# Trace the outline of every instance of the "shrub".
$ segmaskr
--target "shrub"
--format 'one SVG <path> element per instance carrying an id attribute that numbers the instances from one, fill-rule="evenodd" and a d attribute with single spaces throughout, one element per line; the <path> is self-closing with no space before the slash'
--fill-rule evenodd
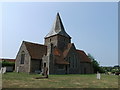
<path id="1" fill-rule="evenodd" d="M 3 61 L 2 63 L 2 67 L 7 66 L 14 66 L 15 64 L 15 62 L 11 62 Z M 0 62 L 0 64 L 1 64 L 1 63 Z"/>

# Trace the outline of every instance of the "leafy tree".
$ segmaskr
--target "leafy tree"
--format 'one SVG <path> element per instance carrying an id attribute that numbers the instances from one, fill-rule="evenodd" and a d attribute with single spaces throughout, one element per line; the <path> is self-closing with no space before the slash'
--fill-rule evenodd
<path id="1" fill-rule="evenodd" d="M 88 58 L 90 58 L 91 59 L 94 70 L 94 73 L 97 73 L 97 71 L 101 73 L 104 73 L 105 71 L 101 66 L 100 68 L 98 61 L 97 63 L 97 59 L 96 61 L 95 59 L 92 55 L 88 53 Z"/>

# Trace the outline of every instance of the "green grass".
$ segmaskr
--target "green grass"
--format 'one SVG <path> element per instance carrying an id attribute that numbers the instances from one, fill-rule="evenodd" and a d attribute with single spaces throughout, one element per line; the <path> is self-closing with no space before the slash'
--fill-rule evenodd
<path id="1" fill-rule="evenodd" d="M 38 77 L 42 75 L 34 74 L 30 75 L 25 73 L 17 73 L 13 72 L 11 73 L 7 73 L 2 76 L 3 88 L 118 88 L 118 76 L 110 75 L 101 75 L 101 79 L 99 80 L 96 79 L 96 75 L 95 74 L 85 75 L 76 74 L 72 75 L 74 74 L 66 75 L 49 75 L 49 78 L 47 79 L 35 79 L 33 78 Z"/>

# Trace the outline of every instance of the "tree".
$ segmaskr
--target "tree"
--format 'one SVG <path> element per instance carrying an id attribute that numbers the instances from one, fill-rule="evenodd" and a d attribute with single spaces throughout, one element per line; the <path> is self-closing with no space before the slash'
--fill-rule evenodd
<path id="1" fill-rule="evenodd" d="M 98 64 L 97 60 L 95 60 L 95 59 L 92 55 L 88 53 L 88 59 L 89 57 L 92 62 L 93 67 L 94 69 L 94 73 L 97 73 L 97 71 L 101 73 L 104 73 L 105 72 L 103 68 L 99 66 L 99 62 Z"/>

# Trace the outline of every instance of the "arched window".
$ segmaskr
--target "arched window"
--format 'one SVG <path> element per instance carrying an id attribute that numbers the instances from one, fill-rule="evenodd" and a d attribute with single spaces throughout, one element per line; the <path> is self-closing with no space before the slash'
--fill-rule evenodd
<path id="1" fill-rule="evenodd" d="M 25 52 L 23 50 L 21 53 L 21 60 L 20 64 L 24 64 L 25 56 Z"/>

